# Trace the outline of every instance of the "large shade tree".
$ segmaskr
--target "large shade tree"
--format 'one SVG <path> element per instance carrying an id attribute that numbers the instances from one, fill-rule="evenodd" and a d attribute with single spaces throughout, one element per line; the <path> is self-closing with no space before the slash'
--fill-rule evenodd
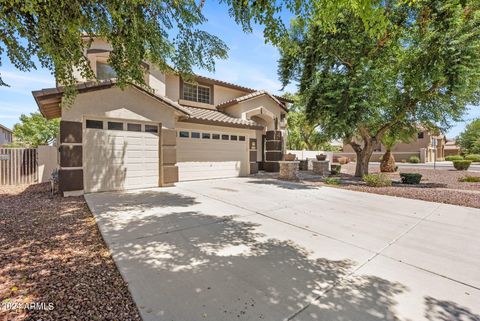
<path id="1" fill-rule="evenodd" d="M 460 145 L 463 153 L 468 154 L 480 154 L 480 118 L 474 120 L 466 126 L 465 130 L 460 134 L 457 140 L 458 145 Z"/>
<path id="2" fill-rule="evenodd" d="M 213 71 L 215 59 L 227 57 L 227 47 L 221 39 L 203 30 L 201 25 L 207 20 L 202 12 L 206 0 L 179 0 L 136 1 L 110 0 L 89 1 L 75 0 L 6 0 L 0 2 L 0 68 L 2 64 L 1 55 L 4 53 L 18 70 L 27 71 L 36 68 L 34 56 L 37 56 L 40 65 L 49 69 L 53 72 L 58 82 L 66 86 L 67 95 L 73 97 L 75 80 L 74 74 L 75 70 L 90 79 L 95 78 L 84 53 L 95 36 L 107 39 L 113 47 L 109 62 L 116 72 L 118 85 L 123 87 L 132 82 L 146 86 L 143 75 L 142 62 L 148 60 L 158 65 L 161 70 L 168 70 L 170 64 L 178 72 L 185 76 L 189 76 L 194 66 Z M 362 20 L 370 32 L 375 33 L 386 25 L 382 8 L 374 5 L 380 0 L 342 0 L 338 1 L 322 0 L 315 1 L 301 0 L 262 1 L 252 0 L 240 1 L 232 0 L 216 0 L 226 8 L 230 16 L 247 31 L 252 31 L 252 23 L 263 25 L 265 40 L 277 45 L 286 29 L 283 22 L 282 13 L 287 10 L 300 17 L 309 18 L 315 11 L 316 18 L 325 28 L 333 29 L 334 25 L 332 19 L 340 10 L 349 9 L 353 11 L 355 16 Z M 2 79 L 0 74 L 0 85 L 7 85 Z"/>
<path id="3" fill-rule="evenodd" d="M 478 102 L 480 94 L 480 14 L 478 0 L 421 0 L 414 2 L 388 0 L 381 3 L 388 23 L 383 33 L 372 34 L 361 20 L 348 9 L 336 16 L 334 31 L 326 29 L 314 19 L 298 18 L 291 26 L 288 38 L 282 43 L 279 73 L 284 86 L 292 81 L 299 81 L 299 94 L 304 97 L 309 119 L 320 122 L 323 131 L 334 138 L 340 138 L 351 145 L 357 155 L 356 177 L 368 173 L 368 163 L 374 149 L 388 131 L 401 123 L 433 125 L 447 127 L 450 120 L 459 118 L 469 103 L 474 104 Z"/>
<path id="4" fill-rule="evenodd" d="M 15 139 L 12 145 L 15 146 L 21 146 L 36 147 L 40 145 L 48 145 L 54 142 L 59 134 L 60 127 L 60 123 L 59 119 L 46 120 L 40 113 L 32 113 L 29 115 L 22 114 L 20 117 L 20 123 L 15 124 L 13 130 L 13 135 Z"/>

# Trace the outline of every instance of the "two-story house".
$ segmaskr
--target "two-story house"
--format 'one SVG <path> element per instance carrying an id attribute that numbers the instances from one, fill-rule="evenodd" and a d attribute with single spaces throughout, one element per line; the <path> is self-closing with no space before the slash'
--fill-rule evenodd
<path id="1" fill-rule="evenodd" d="M 277 171 L 284 149 L 283 138 L 289 101 L 264 91 L 259 91 L 219 80 L 198 76 L 193 81 L 185 82 L 178 74 L 162 72 L 152 64 L 145 62 L 145 79 L 151 90 L 133 84 L 123 91 L 115 85 L 115 71 L 106 63 L 111 49 L 109 43 L 97 38 L 85 53 L 98 80 L 83 79 L 78 73 L 78 95 L 72 105 L 66 108 L 59 108 L 63 98 L 63 87 L 43 89 L 32 93 L 42 114 L 48 119 L 61 117 L 59 175 L 60 190 L 71 195 L 86 192 L 117 190 L 171 185 L 178 181 L 242 176 L 257 172 L 259 168 L 268 171 Z"/>
<path id="2" fill-rule="evenodd" d="M 0 124 L 0 146 L 6 145 L 12 143 L 13 137 L 13 131 L 4 126 Z"/>
<path id="3" fill-rule="evenodd" d="M 397 161 L 407 161 L 412 156 L 417 156 L 423 161 L 428 162 L 432 162 L 435 160 L 444 160 L 444 151 L 446 139 L 444 135 L 430 131 L 419 126 L 417 136 L 412 138 L 408 143 L 398 142 L 392 149 L 394 156 Z M 375 149 L 371 161 L 378 161 L 378 158 L 386 152 L 386 148 L 383 144 L 379 144 Z M 346 156 L 354 156 L 355 154 L 353 148 L 348 144 L 344 144 L 341 155 Z"/>

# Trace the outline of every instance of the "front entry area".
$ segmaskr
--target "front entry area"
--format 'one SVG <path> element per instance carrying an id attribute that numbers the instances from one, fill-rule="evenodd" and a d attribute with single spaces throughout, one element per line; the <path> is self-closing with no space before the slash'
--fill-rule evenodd
<path id="1" fill-rule="evenodd" d="M 84 123 L 84 150 L 83 154 L 84 174 L 84 189 L 86 193 L 119 190 L 153 187 L 159 186 L 159 128 L 158 124 L 129 121 L 123 121 L 108 119 L 87 119 Z"/>

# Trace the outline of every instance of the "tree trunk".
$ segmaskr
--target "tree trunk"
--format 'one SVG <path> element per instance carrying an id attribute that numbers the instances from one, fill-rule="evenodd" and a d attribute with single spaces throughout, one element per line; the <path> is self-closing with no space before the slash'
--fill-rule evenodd
<path id="1" fill-rule="evenodd" d="M 373 154 L 373 145 L 371 144 L 367 144 L 364 148 L 360 150 L 356 150 L 357 159 L 356 164 L 355 176 L 358 177 L 362 177 L 368 173 L 369 162 L 372 154 Z"/>
<path id="2" fill-rule="evenodd" d="M 391 151 L 392 150 L 387 150 L 383 156 L 380 164 L 380 171 L 383 172 L 395 172 L 395 170 L 396 166 L 394 157 Z"/>

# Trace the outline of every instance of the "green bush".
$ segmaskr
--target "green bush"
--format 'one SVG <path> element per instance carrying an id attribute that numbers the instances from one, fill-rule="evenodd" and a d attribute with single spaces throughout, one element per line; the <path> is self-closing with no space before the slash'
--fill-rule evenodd
<path id="1" fill-rule="evenodd" d="M 471 160 L 457 160 L 453 161 L 453 166 L 458 170 L 468 170 L 469 167 L 472 162 Z"/>
<path id="2" fill-rule="evenodd" d="M 473 162 L 480 162 L 480 154 L 468 154 L 470 155 L 466 155 L 465 158 L 467 160 L 469 160 Z"/>
<path id="3" fill-rule="evenodd" d="M 445 159 L 447 161 L 462 160 L 463 160 L 463 157 L 460 155 L 453 155 L 449 156 L 446 156 Z"/>
<path id="4" fill-rule="evenodd" d="M 384 174 L 368 174 L 363 176 L 363 179 L 367 186 L 374 187 L 382 187 L 391 186 L 392 182 L 390 178 Z"/>
<path id="5" fill-rule="evenodd" d="M 420 163 L 420 158 L 417 156 L 411 156 L 408 160 L 409 163 Z"/>
<path id="6" fill-rule="evenodd" d="M 420 183 L 422 176 L 421 174 L 417 173 L 400 173 L 401 180 L 403 184 L 420 184 Z"/>
<path id="7" fill-rule="evenodd" d="M 478 176 L 464 176 L 466 177 L 459 178 L 458 181 L 461 182 L 469 182 L 480 183 L 480 177 Z"/>
<path id="8" fill-rule="evenodd" d="M 331 171 L 330 171 L 332 175 L 336 175 L 340 173 L 341 169 L 341 165 L 340 165 L 334 164 L 336 165 L 331 165 Z"/>
<path id="9" fill-rule="evenodd" d="M 324 179 L 324 183 L 325 183 L 329 185 L 338 185 L 340 184 L 340 180 L 337 178 L 326 178 Z"/>

